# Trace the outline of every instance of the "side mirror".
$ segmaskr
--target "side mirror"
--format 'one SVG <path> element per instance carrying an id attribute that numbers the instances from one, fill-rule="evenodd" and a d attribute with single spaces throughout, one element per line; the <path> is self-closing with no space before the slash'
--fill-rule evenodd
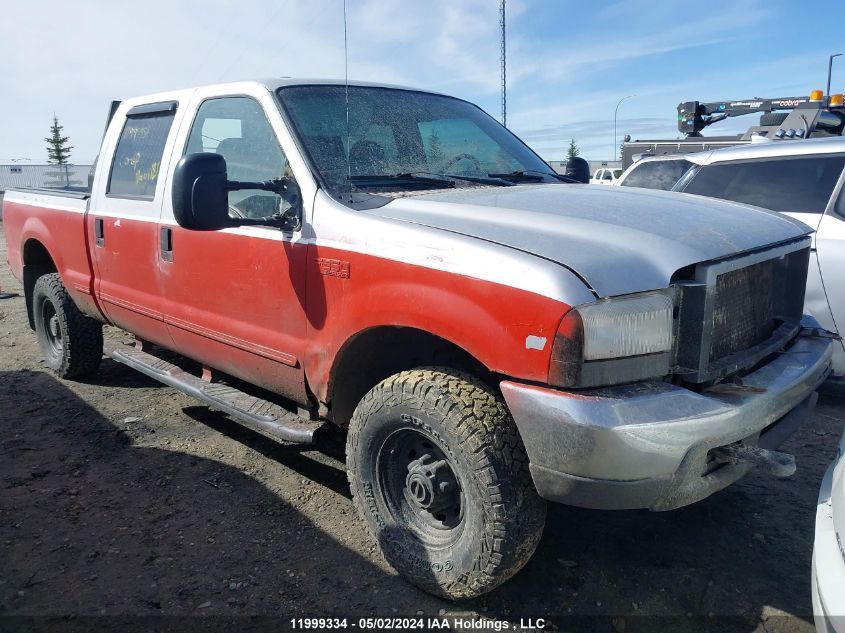
<path id="1" fill-rule="evenodd" d="M 181 227 L 196 230 L 214 230 L 232 226 L 234 221 L 229 217 L 228 202 L 228 182 L 225 158 L 221 155 L 213 153 L 195 153 L 184 156 L 177 164 L 174 172 L 172 190 L 172 202 L 175 219 Z"/>
<path id="2" fill-rule="evenodd" d="M 587 161 L 579 156 L 576 156 L 569 159 L 567 162 L 565 175 L 581 183 L 590 183 L 590 178 L 589 165 Z"/>
<path id="3" fill-rule="evenodd" d="M 286 178 L 257 182 L 228 181 L 225 158 L 217 153 L 195 153 L 186 155 L 178 162 L 174 171 L 172 191 L 172 203 L 175 219 L 181 227 L 194 230 L 215 230 L 223 228 L 248 225 L 271 226 L 285 230 L 297 230 L 301 221 L 301 194 L 295 180 Z M 291 206 L 287 211 L 260 218 L 232 218 L 229 214 L 228 191 L 251 189 L 270 191 L 286 198 Z"/>

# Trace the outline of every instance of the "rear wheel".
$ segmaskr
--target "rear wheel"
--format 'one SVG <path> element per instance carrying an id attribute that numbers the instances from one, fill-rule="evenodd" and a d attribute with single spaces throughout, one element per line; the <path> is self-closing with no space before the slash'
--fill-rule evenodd
<path id="1" fill-rule="evenodd" d="M 47 365 L 61 378 L 75 378 L 84 376 L 96 370 L 100 363 L 103 351 L 103 341 L 102 324 L 81 313 L 68 294 L 58 274 L 52 273 L 40 277 L 34 285 L 32 306 L 36 335 Z"/>
<path id="2" fill-rule="evenodd" d="M 357 508 L 390 564 L 413 583 L 431 593 L 452 599 L 470 598 L 488 592 L 511 577 L 529 560 L 539 541 L 545 521 L 545 504 L 535 492 L 528 470 L 528 460 L 514 424 L 501 399 L 485 385 L 470 376 L 447 369 L 429 368 L 403 372 L 381 382 L 366 395 L 354 412 L 347 441 L 347 461 L 350 484 Z"/>

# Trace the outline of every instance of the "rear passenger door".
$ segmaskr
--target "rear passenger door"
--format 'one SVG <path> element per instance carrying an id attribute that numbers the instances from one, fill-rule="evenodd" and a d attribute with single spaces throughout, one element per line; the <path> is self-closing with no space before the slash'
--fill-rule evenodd
<path id="1" fill-rule="evenodd" d="M 305 337 L 305 267 L 307 246 L 302 241 L 301 230 L 285 231 L 269 226 L 248 226 L 206 231 L 185 230 L 175 223 L 170 199 L 165 201 L 160 222 L 157 258 L 164 299 L 165 320 L 176 350 L 208 367 L 230 374 L 304 403 L 307 398 L 302 365 Z M 218 153 L 226 159 L 229 180 L 261 181 L 293 175 L 267 114 L 277 115 L 256 94 L 204 97 L 198 92 L 195 115 L 186 120 L 174 161 L 183 155 L 200 152 Z M 284 208 L 289 203 L 277 194 L 253 189 L 229 192 L 230 216 L 252 218 L 267 217 Z"/>
<path id="2" fill-rule="evenodd" d="M 163 195 L 163 179 L 159 176 L 167 170 L 174 134 L 174 123 L 178 102 L 174 100 L 138 105 L 118 113 L 123 119 L 119 135 L 107 140 L 102 153 L 103 157 L 112 157 L 111 164 L 102 165 L 98 172 L 86 225 L 90 251 L 95 272 L 95 294 L 104 312 L 112 322 L 146 340 L 169 346 L 170 340 L 163 320 L 157 261 L 158 245 L 157 223 Z"/>

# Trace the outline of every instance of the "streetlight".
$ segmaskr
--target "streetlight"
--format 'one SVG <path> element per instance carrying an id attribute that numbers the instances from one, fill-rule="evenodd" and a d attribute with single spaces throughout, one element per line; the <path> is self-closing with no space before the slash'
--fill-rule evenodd
<path id="1" fill-rule="evenodd" d="M 637 95 L 633 94 L 623 97 L 617 102 L 614 114 L 614 147 L 613 154 L 614 160 L 617 160 L 618 147 L 617 142 L 617 118 L 618 110 L 622 102 Z"/>
<path id="2" fill-rule="evenodd" d="M 830 56 L 829 59 L 829 64 L 827 84 L 827 88 L 826 95 L 829 99 L 830 95 L 831 83 L 831 75 L 833 59 L 843 55 L 843 53 L 838 53 Z"/>

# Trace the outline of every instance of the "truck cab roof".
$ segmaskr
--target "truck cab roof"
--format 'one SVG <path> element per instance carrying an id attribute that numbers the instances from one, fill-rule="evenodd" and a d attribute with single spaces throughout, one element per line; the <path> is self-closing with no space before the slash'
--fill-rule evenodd
<path id="1" fill-rule="evenodd" d="M 203 84 L 188 88 L 171 91 L 135 96 L 123 100 L 122 105 L 134 106 L 143 103 L 148 103 L 185 98 L 197 90 L 201 89 L 218 88 L 221 93 L 236 92 L 246 86 L 256 87 L 260 86 L 272 92 L 282 87 L 312 85 L 346 85 L 360 87 L 377 87 L 440 94 L 436 92 L 408 86 L 390 84 L 386 83 L 325 78 L 296 78 L 283 77 L 279 78 L 263 78 L 223 83 Z"/>

